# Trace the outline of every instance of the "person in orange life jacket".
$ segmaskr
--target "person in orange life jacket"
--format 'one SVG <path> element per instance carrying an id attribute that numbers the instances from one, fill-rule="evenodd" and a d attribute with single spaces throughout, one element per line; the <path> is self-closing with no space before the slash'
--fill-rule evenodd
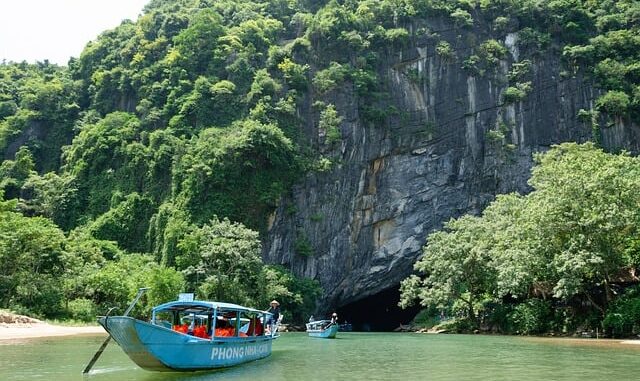
<path id="1" fill-rule="evenodd" d="M 233 327 L 231 325 L 228 320 L 224 319 L 219 319 L 216 325 L 215 334 L 215 336 L 222 337 L 230 337 L 235 335 L 235 331 Z"/>

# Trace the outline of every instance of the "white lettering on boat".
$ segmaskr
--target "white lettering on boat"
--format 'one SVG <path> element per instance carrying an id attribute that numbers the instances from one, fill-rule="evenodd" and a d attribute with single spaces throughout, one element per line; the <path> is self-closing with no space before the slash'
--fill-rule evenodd
<path id="1" fill-rule="evenodd" d="M 235 347 L 216 347 L 212 348 L 211 359 L 214 360 L 228 360 L 239 359 L 245 357 L 255 357 L 259 356 L 268 352 L 269 348 L 268 342 L 249 346 Z"/>

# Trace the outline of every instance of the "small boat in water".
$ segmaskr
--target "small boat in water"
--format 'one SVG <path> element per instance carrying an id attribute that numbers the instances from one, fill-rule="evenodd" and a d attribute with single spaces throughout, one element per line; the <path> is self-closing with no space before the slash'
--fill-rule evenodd
<path id="1" fill-rule="evenodd" d="M 346 332 L 351 332 L 353 331 L 353 327 L 351 323 L 348 323 L 346 322 L 342 324 L 339 324 L 339 331 Z"/>
<path id="2" fill-rule="evenodd" d="M 306 331 L 310 337 L 325 338 L 335 338 L 339 328 L 338 324 L 334 323 L 330 320 L 318 320 L 316 321 L 312 321 L 306 324 Z"/>
<path id="3" fill-rule="evenodd" d="M 163 304 L 153 308 L 151 321 L 147 322 L 126 316 L 109 316 L 100 318 L 99 322 L 130 358 L 143 369 L 155 371 L 192 371 L 227 367 L 267 357 L 271 354 L 273 340 L 280 336 L 277 332 L 279 321 L 269 325 L 271 313 L 234 304 L 211 301 L 180 300 Z"/>

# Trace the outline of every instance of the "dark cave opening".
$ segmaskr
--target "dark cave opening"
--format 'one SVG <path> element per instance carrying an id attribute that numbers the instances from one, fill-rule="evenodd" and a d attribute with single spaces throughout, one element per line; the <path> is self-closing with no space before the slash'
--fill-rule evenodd
<path id="1" fill-rule="evenodd" d="M 408 324 L 421 309 L 419 306 L 413 306 L 405 309 L 399 308 L 398 303 L 400 298 L 399 285 L 344 306 L 340 307 L 337 311 L 340 323 L 346 322 L 351 323 L 354 331 L 392 331 L 401 324 Z"/>

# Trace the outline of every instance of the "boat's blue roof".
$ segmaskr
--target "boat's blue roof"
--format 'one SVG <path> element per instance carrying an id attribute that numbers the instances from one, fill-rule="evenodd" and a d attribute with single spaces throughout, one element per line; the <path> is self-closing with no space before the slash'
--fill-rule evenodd
<path id="1" fill-rule="evenodd" d="M 230 303 L 210 301 L 200 301 L 197 300 L 193 301 L 174 301 L 162 304 L 153 308 L 153 312 L 172 310 L 184 311 L 193 309 L 198 310 L 216 309 L 233 310 L 243 311 L 257 313 L 267 313 L 267 312 Z"/>

